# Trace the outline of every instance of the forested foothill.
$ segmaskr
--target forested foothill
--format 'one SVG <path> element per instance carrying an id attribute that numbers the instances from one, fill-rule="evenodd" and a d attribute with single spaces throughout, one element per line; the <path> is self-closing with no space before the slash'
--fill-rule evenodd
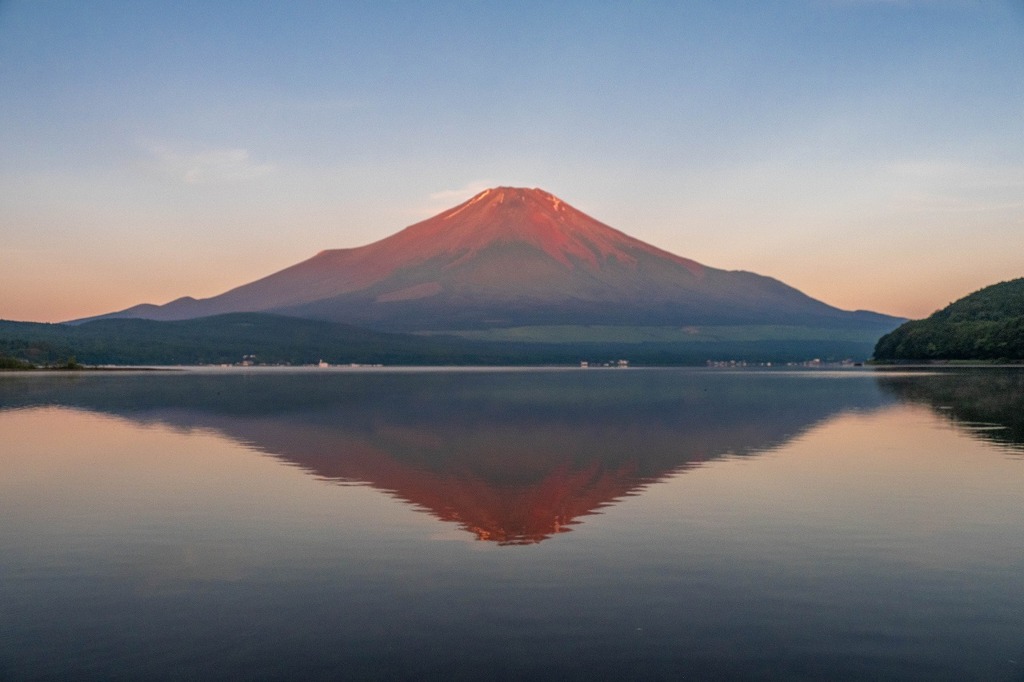
<path id="1" fill-rule="evenodd" d="M 909 321 L 880 339 L 875 347 L 874 358 L 878 361 L 953 361 L 962 360 L 1020 362 L 1024 361 L 1024 277 L 986 287 L 957 301 L 921 320 Z"/>

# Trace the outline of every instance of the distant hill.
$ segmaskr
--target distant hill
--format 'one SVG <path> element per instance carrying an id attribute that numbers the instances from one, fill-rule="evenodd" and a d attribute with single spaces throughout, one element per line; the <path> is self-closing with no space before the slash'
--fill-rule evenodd
<path id="1" fill-rule="evenodd" d="M 196 319 L 166 322 L 140 319 L 104 319 L 76 325 L 0 321 L 0 353 L 37 364 L 60 362 L 71 356 L 86 364 L 157 365 L 233 364 L 253 355 L 256 363 L 283 364 L 310 364 L 323 360 L 333 363 L 437 364 L 465 358 L 485 362 L 490 361 L 485 351 L 474 356 L 466 347 L 469 343 L 378 332 L 330 322 L 254 313 L 236 313 Z"/>
<path id="2" fill-rule="evenodd" d="M 531 327 L 575 327 L 571 334 L 578 339 L 580 327 L 786 326 L 871 333 L 875 339 L 904 320 L 866 311 L 844 311 L 812 298 L 778 280 L 749 272 L 720 270 L 665 251 L 615 230 L 540 189 L 500 187 L 483 191 L 466 202 L 372 244 L 356 248 L 328 250 L 284 270 L 207 299 L 181 298 L 161 306 L 144 304 L 100 317 L 180 320 L 237 312 L 263 312 L 350 324 L 385 331 L 408 332 L 460 332 Z M 540 336 L 558 342 L 553 329 Z"/>
<path id="3" fill-rule="evenodd" d="M 575 364 L 583 360 L 598 362 L 626 359 L 637 365 L 695 365 L 710 360 L 735 360 L 783 362 L 820 358 L 824 360 L 864 359 L 869 356 L 875 337 L 824 330 L 767 328 L 764 334 L 754 335 L 749 328 L 732 329 L 713 337 L 705 334 L 659 335 L 638 328 L 632 336 L 616 337 L 598 329 L 591 335 L 599 341 L 549 342 L 543 340 L 467 339 L 450 336 L 386 333 L 336 323 L 261 313 L 233 313 L 191 320 L 163 321 L 136 319 L 105 319 L 74 325 L 0 321 L 0 355 L 12 369 L 19 360 L 39 365 L 63 364 L 72 357 L 82 364 L 157 365 L 234 364 L 251 355 L 257 364 L 312 364 L 322 360 L 334 364 L 439 365 L 486 365 Z"/>
<path id="4" fill-rule="evenodd" d="M 986 287 L 955 302 L 925 319 L 907 322 L 878 341 L 874 354 L 876 360 L 997 360 L 1024 361 L 1024 277 Z"/>

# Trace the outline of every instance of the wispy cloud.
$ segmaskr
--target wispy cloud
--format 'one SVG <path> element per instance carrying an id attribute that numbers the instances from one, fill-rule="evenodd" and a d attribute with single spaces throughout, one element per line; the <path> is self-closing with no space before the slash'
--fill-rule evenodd
<path id="1" fill-rule="evenodd" d="M 812 0 L 812 5 L 827 6 L 861 6 L 884 5 L 902 5 L 906 6 L 919 5 L 936 5 L 945 0 Z M 968 3 L 971 0 L 963 0 Z"/>
<path id="2" fill-rule="evenodd" d="M 220 148 L 208 149 L 195 152 L 182 152 L 163 145 L 151 146 L 149 151 L 158 168 L 161 172 L 187 184 L 196 185 L 243 182 L 264 177 L 274 172 L 273 164 L 257 162 L 251 159 L 248 150 L 243 148 Z"/>
<path id="3" fill-rule="evenodd" d="M 479 179 L 468 182 L 460 187 L 440 190 L 430 193 L 425 200 L 419 200 L 415 206 L 411 206 L 401 212 L 402 216 L 408 219 L 420 220 L 434 215 L 455 205 L 463 202 L 486 189 L 493 187 L 496 183 L 486 179 Z"/>
<path id="4" fill-rule="evenodd" d="M 343 113 L 369 107 L 368 100 L 335 98 L 333 99 L 288 99 L 275 102 L 272 106 L 280 111 L 287 112 L 316 113 Z"/>
<path id="5" fill-rule="evenodd" d="M 938 212 L 1012 212 L 1018 214 L 1024 209 L 1024 202 L 1020 198 L 1024 188 L 1024 165 L 979 165 L 947 160 L 928 159 L 924 160 L 903 160 L 888 165 L 886 169 L 890 185 L 894 190 L 894 197 L 898 204 L 915 211 Z"/>
<path id="6" fill-rule="evenodd" d="M 475 180 L 455 189 L 447 189 L 432 193 L 428 196 L 432 202 L 441 203 L 447 203 L 463 201 L 480 192 L 493 186 L 493 182 L 489 180 Z"/>
<path id="7" fill-rule="evenodd" d="M 891 177 L 898 179 L 936 183 L 964 189 L 977 188 L 1000 189 L 1024 189 L 1024 165 L 986 165 L 966 163 L 954 160 L 926 159 L 923 160 L 900 160 L 887 165 L 886 169 Z"/>

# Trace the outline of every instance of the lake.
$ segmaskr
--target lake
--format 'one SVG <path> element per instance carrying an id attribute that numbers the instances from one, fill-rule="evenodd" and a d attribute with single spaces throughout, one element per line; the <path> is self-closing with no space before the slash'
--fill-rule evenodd
<path id="1" fill-rule="evenodd" d="M 291 370 L 261 368 L 128 373 L 0 374 L 0 680 L 236 679 L 751 679 L 1024 680 L 1024 370 L 989 368 L 924 371 L 639 369 L 539 370 Z"/>

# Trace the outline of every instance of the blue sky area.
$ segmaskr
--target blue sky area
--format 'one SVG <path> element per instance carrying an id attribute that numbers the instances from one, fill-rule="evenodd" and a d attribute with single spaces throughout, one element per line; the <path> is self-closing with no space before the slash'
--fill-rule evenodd
<path id="1" fill-rule="evenodd" d="M 732 2 L 76 2 L 0 0 L 0 318 L 51 321 L 102 313 L 138 303 L 214 295 L 328 249 L 372 242 L 495 185 L 540 186 L 615 228 L 707 265 L 771 275 L 833 305 L 920 317 L 981 286 L 1024 275 L 1024 1 L 910 0 L 808 0 Z"/>

